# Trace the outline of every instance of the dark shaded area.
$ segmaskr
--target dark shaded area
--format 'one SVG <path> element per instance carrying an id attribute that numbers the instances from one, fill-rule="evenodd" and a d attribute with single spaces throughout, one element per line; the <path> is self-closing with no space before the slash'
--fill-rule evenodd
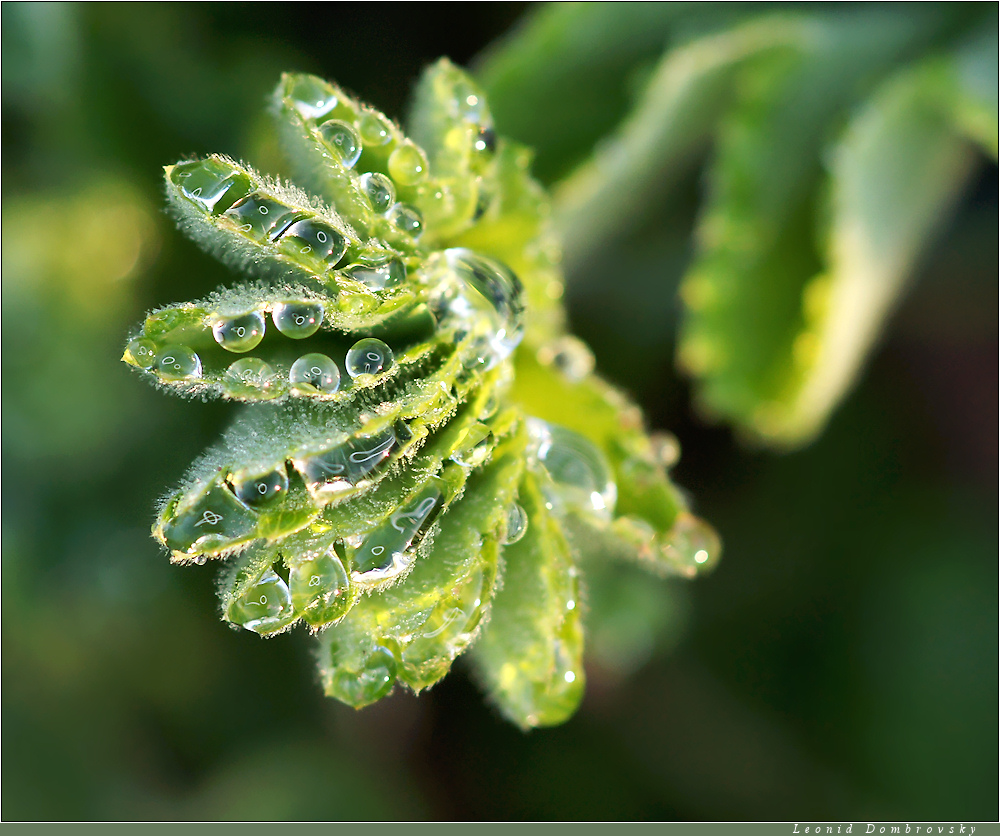
<path id="1" fill-rule="evenodd" d="M 689 385 L 673 370 L 674 287 L 689 254 L 688 230 L 700 191 L 693 173 L 663 217 L 651 217 L 624 242 L 630 260 L 595 264 L 574 279 L 568 301 L 576 331 L 594 347 L 600 369 L 644 404 L 651 425 L 675 432 L 684 451 L 674 476 L 726 540 L 726 554 L 712 577 L 664 591 L 663 606 L 686 605 L 682 635 L 658 638 L 645 665 L 629 676 L 595 664 L 581 712 L 564 727 L 523 735 L 489 708 L 462 666 L 420 699 L 401 692 L 359 714 L 322 697 L 304 632 L 263 641 L 219 623 L 211 568 L 173 568 L 147 535 L 154 501 L 224 426 L 230 407 L 168 398 L 146 387 L 117 362 L 129 328 L 153 305 L 198 296 L 233 277 L 177 234 L 160 211 L 160 167 L 187 154 L 221 151 L 258 160 L 274 159 L 262 104 L 283 69 L 326 74 L 398 118 L 421 67 L 444 53 L 464 64 L 520 19 L 524 4 L 204 4 L 3 4 L 3 752 L 3 819 L 238 819 L 641 820 L 704 819 L 997 819 L 997 746 L 997 169 L 988 163 L 933 247 L 858 387 L 816 443 L 792 455 L 749 450 L 691 413 Z"/>

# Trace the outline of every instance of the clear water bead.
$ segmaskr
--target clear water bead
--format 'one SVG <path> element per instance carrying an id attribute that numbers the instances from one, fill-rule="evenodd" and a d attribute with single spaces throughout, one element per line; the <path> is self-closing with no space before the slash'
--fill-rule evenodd
<path id="1" fill-rule="evenodd" d="M 390 142 L 393 137 L 393 127 L 387 118 L 377 111 L 369 108 L 364 108 L 360 116 L 358 125 L 362 141 L 368 146 L 381 146 Z"/>
<path id="2" fill-rule="evenodd" d="M 283 252 L 298 258 L 303 256 L 308 261 L 316 261 L 333 267 L 343 258 L 348 246 L 346 238 L 330 225 L 315 219 L 304 219 L 291 224 L 283 233 L 279 241 L 278 248 Z"/>
<path id="3" fill-rule="evenodd" d="M 244 353 L 252 350 L 262 341 L 265 331 L 265 324 L 263 315 L 258 311 L 253 311 L 245 314 L 219 319 L 212 326 L 213 335 L 217 343 L 227 350 L 236 353 Z"/>
<path id="4" fill-rule="evenodd" d="M 595 365 L 595 358 L 589 348 L 582 340 L 570 335 L 564 335 L 543 346 L 538 352 L 538 360 L 545 365 L 554 365 L 570 382 L 580 382 L 588 375 L 593 372 Z"/>
<path id="5" fill-rule="evenodd" d="M 334 394 L 339 390 L 341 379 L 339 367 L 330 357 L 320 353 L 310 353 L 298 358 L 292 366 L 289 375 L 289 380 L 293 387 L 300 391 L 311 392 L 319 392 L 323 394 Z"/>
<path id="6" fill-rule="evenodd" d="M 374 338 L 367 338 L 357 342 L 347 353 L 345 366 L 349 375 L 353 378 L 363 374 L 375 374 L 390 369 L 394 363 L 394 355 L 390 347 L 382 341 Z"/>
<path id="7" fill-rule="evenodd" d="M 362 175 L 359 182 L 362 190 L 374 211 L 379 214 L 386 213 L 395 201 L 395 187 L 391 180 L 383 174 L 376 172 L 370 172 Z"/>
<path id="8" fill-rule="evenodd" d="M 388 217 L 391 223 L 400 231 L 415 237 L 419 236 L 423 228 L 423 220 L 421 214 L 416 208 L 404 203 L 395 203 L 388 212 Z"/>
<path id="9" fill-rule="evenodd" d="M 269 570 L 241 596 L 229 605 L 227 619 L 246 629 L 262 635 L 278 631 L 287 625 L 291 620 L 292 608 L 290 592 L 284 581 L 273 570 Z"/>
<path id="10" fill-rule="evenodd" d="M 528 519 L 526 511 L 519 504 L 513 503 L 508 510 L 506 522 L 506 533 L 503 542 L 506 546 L 517 542 L 523 538 L 527 531 L 528 527 Z"/>
<path id="11" fill-rule="evenodd" d="M 213 214 L 218 214 L 226 210 L 251 191 L 252 185 L 248 177 L 237 169 L 232 164 L 210 156 L 203 160 L 179 164 L 170 169 L 169 178 L 172 183 L 177 186 L 185 197 Z"/>
<path id="12" fill-rule="evenodd" d="M 334 152 L 339 162 L 346 168 L 352 168 L 361 156 L 362 146 L 361 140 L 353 127 L 340 120 L 329 120 L 318 127 L 319 133 Z"/>
<path id="13" fill-rule="evenodd" d="M 264 506 L 281 497 L 287 495 L 288 487 L 288 477 L 284 464 L 264 475 L 232 477 L 235 494 L 240 501 L 253 508 Z"/>
<path id="14" fill-rule="evenodd" d="M 309 76 L 299 76 L 294 81 L 287 93 L 287 98 L 295 109 L 305 118 L 311 120 L 319 118 L 334 109 L 338 103 L 338 95 L 336 90 L 326 83 L 315 77 Z"/>
<path id="15" fill-rule="evenodd" d="M 189 347 L 181 345 L 174 345 L 163 349 L 156 355 L 153 365 L 161 378 L 165 380 L 176 381 L 199 379 L 202 375 L 202 365 L 199 356 Z"/>
<path id="16" fill-rule="evenodd" d="M 415 185 L 423 180 L 427 175 L 428 164 L 424 151 L 408 140 L 394 150 L 388 159 L 388 173 L 394 181 L 404 186 Z"/>
<path id="17" fill-rule="evenodd" d="M 277 396 L 282 393 L 277 384 L 277 377 L 273 367 L 259 358 L 247 357 L 236 361 L 229 366 L 225 373 L 223 381 L 227 394 L 233 397 L 239 397 L 255 399 L 262 398 L 269 399 Z"/>
<path id="18" fill-rule="evenodd" d="M 324 310 L 322 305 L 318 303 L 289 301 L 276 304 L 272 311 L 272 319 L 277 330 L 285 336 L 291 339 L 305 339 L 316 333 L 322 324 L 324 316 Z"/>
<path id="19" fill-rule="evenodd" d="M 603 455 L 589 440 L 570 430 L 535 419 L 530 419 L 528 427 L 537 459 L 553 480 L 560 500 L 575 507 L 595 514 L 602 519 L 610 520 L 618 493 L 610 468 Z"/>
<path id="20" fill-rule="evenodd" d="M 389 259 L 372 263 L 359 263 L 348 266 L 344 272 L 350 278 L 363 284 L 371 290 L 379 291 L 398 286 L 406 279 L 406 269 L 404 263 L 398 259 Z"/>
<path id="21" fill-rule="evenodd" d="M 152 340 L 145 338 L 137 338 L 130 341 L 126 347 L 124 359 L 128 362 L 140 368 L 147 369 L 154 365 L 156 353 L 156 343 Z"/>
<path id="22" fill-rule="evenodd" d="M 289 585 L 293 607 L 297 613 L 303 613 L 310 609 L 321 608 L 328 611 L 322 613 L 324 620 L 331 620 L 339 616 L 349 603 L 350 579 L 339 557 L 332 550 L 311 560 L 297 562 L 291 566 L 289 573 Z"/>

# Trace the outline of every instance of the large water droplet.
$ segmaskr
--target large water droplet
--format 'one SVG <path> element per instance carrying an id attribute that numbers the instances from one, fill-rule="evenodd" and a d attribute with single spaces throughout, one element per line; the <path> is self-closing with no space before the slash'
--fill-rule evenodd
<path id="1" fill-rule="evenodd" d="M 361 707 L 377 701 L 390 692 L 396 680 L 397 660 L 391 651 L 384 647 L 378 646 L 360 660 L 355 660 L 355 653 L 343 652 L 345 658 L 341 658 L 342 652 L 336 639 L 330 644 L 333 669 L 326 682 L 326 693 L 352 706 Z"/>
<path id="2" fill-rule="evenodd" d="M 200 358 L 192 349 L 182 345 L 173 345 L 160 350 L 155 357 L 154 366 L 161 379 L 173 381 L 192 380 L 200 378 L 202 374 L 202 366 Z"/>
<path id="3" fill-rule="evenodd" d="M 344 272 L 350 278 L 363 284 L 371 290 L 379 291 L 400 285 L 406 278 L 406 269 L 404 263 L 399 259 L 394 258 L 373 263 L 365 263 L 361 262 L 348 266 Z"/>
<path id="4" fill-rule="evenodd" d="M 311 353 L 302 356 L 292 365 L 289 375 L 290 383 L 299 391 L 308 393 L 317 392 L 324 394 L 334 394 L 339 390 L 341 379 L 340 371 L 336 363 L 326 355 L 319 353 Z"/>
<path id="5" fill-rule="evenodd" d="M 257 310 L 236 316 L 221 318 L 214 322 L 212 328 L 214 337 L 217 343 L 229 351 L 236 353 L 244 353 L 252 350 L 260 343 L 264 336 L 265 330 L 264 316 Z"/>
<path id="6" fill-rule="evenodd" d="M 153 366 L 157 350 L 155 341 L 146 338 L 137 338 L 130 341 L 127 345 L 123 359 L 127 362 L 140 368 L 147 369 Z"/>
<path id="7" fill-rule="evenodd" d="M 354 571 L 352 576 L 356 582 L 363 584 L 379 584 L 399 576 L 411 567 L 416 555 L 409 551 L 418 534 L 425 530 L 441 506 L 442 493 L 435 484 L 421 492 L 405 506 L 391 514 L 388 521 L 370 534 L 354 554 Z"/>
<path id="8" fill-rule="evenodd" d="M 275 632 L 287 626 L 293 618 L 291 596 L 287 585 L 273 570 L 269 570 L 241 596 L 229 605 L 226 619 L 247 629 L 262 635 Z"/>
<path id="9" fill-rule="evenodd" d="M 279 332 L 289 338 L 298 340 L 308 338 L 317 332 L 323 322 L 324 310 L 322 304 L 309 302 L 294 302 L 290 301 L 277 303 L 272 310 L 272 319 Z"/>
<path id="10" fill-rule="evenodd" d="M 390 347 L 382 341 L 374 338 L 368 338 L 359 341 L 347 352 L 345 367 L 349 375 L 354 378 L 364 374 L 375 374 L 392 368 L 394 361 L 394 355 Z"/>
<path id="11" fill-rule="evenodd" d="M 616 499 L 616 486 L 612 478 L 611 471 L 603 455 L 592 443 L 582 436 L 564 428 L 531 418 L 528 427 L 534 446 L 537 459 L 550 475 L 561 498 L 570 504 L 596 514 L 603 519 L 610 519 Z"/>
<path id="12" fill-rule="evenodd" d="M 483 464 L 491 454 L 494 444 L 494 437 L 491 429 L 484 423 L 477 422 L 462 431 L 451 454 L 450 459 L 458 464 L 468 468 L 476 468 Z"/>
<path id="13" fill-rule="evenodd" d="M 383 174 L 376 172 L 369 172 L 361 176 L 359 183 L 361 188 L 372 208 L 376 213 L 381 214 L 386 213 L 395 201 L 395 187 L 391 180 Z"/>
<path id="14" fill-rule="evenodd" d="M 223 380 L 226 391 L 229 396 L 255 399 L 262 398 L 269 399 L 282 394 L 274 368 L 260 358 L 248 357 L 236 361 L 230 365 L 225 374 Z"/>
<path id="15" fill-rule="evenodd" d="M 469 317 L 477 313 L 486 314 L 490 329 L 487 338 L 489 356 L 483 358 L 489 368 L 509 356 L 519 343 L 523 335 L 523 314 L 522 285 L 512 271 L 500 262 L 481 256 L 468 249 L 456 248 L 444 251 L 448 264 L 462 282 L 464 290 L 451 304 L 452 309 L 458 316 Z"/>
<path id="16" fill-rule="evenodd" d="M 229 163 L 213 157 L 202 160 L 179 164 L 170 169 L 169 178 L 181 191 L 186 198 L 198 204 L 211 213 L 218 214 L 226 210 L 252 190 L 252 184 L 248 177 Z"/>
<path id="17" fill-rule="evenodd" d="M 336 90 L 326 83 L 313 76 L 300 76 L 295 79 L 287 93 L 287 98 L 295 109 L 305 118 L 311 120 L 317 119 L 334 109 L 338 103 L 338 94 Z"/>
<path id="18" fill-rule="evenodd" d="M 352 438 L 329 450 L 304 457 L 296 460 L 296 466 L 302 474 L 310 491 L 322 497 L 333 497 L 340 495 L 358 485 L 364 478 L 378 469 L 389 460 L 398 443 L 406 440 L 407 427 L 401 422 L 396 429 L 389 429 L 365 438 Z"/>
<path id="19" fill-rule="evenodd" d="M 513 503 L 508 510 L 506 522 L 506 534 L 503 541 L 506 546 L 517 542 L 525 536 L 528 526 L 528 519 L 526 511 L 519 504 Z"/>
<path id="20" fill-rule="evenodd" d="M 231 476 L 235 495 L 245 504 L 253 508 L 262 507 L 286 495 L 288 490 L 288 478 L 284 463 L 276 469 L 262 475 L 249 475 Z"/>
<path id="21" fill-rule="evenodd" d="M 422 181 L 427 175 L 427 160 L 423 151 L 410 141 L 408 140 L 399 145 L 391 154 L 388 161 L 388 172 L 394 181 L 404 186 L 414 185 Z"/>
<path id="22" fill-rule="evenodd" d="M 362 140 L 366 146 L 382 146 L 392 141 L 394 130 L 388 119 L 376 110 L 368 108 L 363 108 L 358 123 L 359 130 Z"/>
<path id="23" fill-rule="evenodd" d="M 397 203 L 388 211 L 388 217 L 390 221 L 398 230 L 414 237 L 419 237 L 423 227 L 423 218 L 417 209 L 405 203 Z"/>
<path id="24" fill-rule="evenodd" d="M 284 205 L 261 193 L 254 193 L 235 204 L 224 213 L 226 218 L 231 218 L 241 231 L 259 241 L 265 242 L 277 238 L 302 215 L 299 211 Z"/>
<path id="25" fill-rule="evenodd" d="M 331 550 L 311 560 L 293 563 L 288 574 L 292 603 L 297 614 L 315 610 L 307 620 L 314 626 L 335 620 L 345 613 L 351 604 L 351 581 L 339 557 Z"/>
<path id="26" fill-rule="evenodd" d="M 346 238 L 330 225 L 314 219 L 304 219 L 291 224 L 284 232 L 278 243 L 279 250 L 296 258 L 330 266 L 334 266 L 343 258 L 348 246 Z"/>
<path id="27" fill-rule="evenodd" d="M 222 548 L 242 539 L 252 531 L 256 523 L 256 516 L 236 499 L 232 492 L 219 485 L 213 485 L 203 494 L 190 499 L 180 495 L 167 505 L 162 521 L 158 528 L 158 535 L 169 549 L 181 554 L 192 555 L 209 550 Z"/>
<path id="28" fill-rule="evenodd" d="M 361 140 L 353 127 L 340 120 L 330 120 L 319 126 L 319 132 L 333 152 L 337 160 L 346 168 L 352 168 L 361 156 L 362 146 Z"/>

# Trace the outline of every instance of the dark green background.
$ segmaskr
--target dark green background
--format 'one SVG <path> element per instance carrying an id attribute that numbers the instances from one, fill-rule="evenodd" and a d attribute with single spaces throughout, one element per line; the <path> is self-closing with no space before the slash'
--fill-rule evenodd
<path id="1" fill-rule="evenodd" d="M 678 191 L 671 218 L 650 217 L 623 242 L 628 258 L 609 257 L 570 278 L 569 304 L 575 328 L 595 349 L 600 370 L 642 401 L 652 426 L 674 430 L 685 452 L 674 475 L 725 539 L 726 553 L 716 574 L 687 586 L 655 587 L 662 612 L 644 664 L 628 675 L 605 663 L 590 665 L 587 696 L 578 715 L 562 728 L 521 734 L 486 705 L 462 667 L 420 699 L 401 693 L 359 714 L 322 696 L 304 632 L 264 641 L 219 623 L 210 568 L 173 568 L 148 535 L 153 504 L 225 425 L 231 407 L 172 399 L 147 387 L 117 361 L 127 333 L 149 307 L 199 296 L 232 277 L 177 234 L 160 210 L 160 167 L 188 154 L 215 151 L 266 161 L 272 153 L 262 104 L 282 69 L 322 73 L 399 118 L 420 67 L 442 54 L 467 65 L 527 11 L 521 4 L 378 5 L 350 4 L 3 4 L 3 819 L 855 819 L 996 819 L 998 771 L 997 533 L 997 170 L 986 163 L 932 248 L 861 381 L 815 445 L 782 456 L 740 447 L 726 428 L 706 426 L 690 410 L 689 384 L 673 370 L 674 288 L 684 262 L 700 182 L 694 173 Z"/>

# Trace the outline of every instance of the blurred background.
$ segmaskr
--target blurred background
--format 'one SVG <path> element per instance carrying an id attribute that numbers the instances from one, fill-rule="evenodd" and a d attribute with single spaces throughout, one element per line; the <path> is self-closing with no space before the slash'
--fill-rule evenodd
<path id="1" fill-rule="evenodd" d="M 358 713 L 322 696 L 304 631 L 265 641 L 220 623 L 211 567 L 174 568 L 148 535 L 154 503 L 225 426 L 231 407 L 168 398 L 132 376 L 119 358 L 129 330 L 154 306 L 198 297 L 234 277 L 178 234 L 162 211 L 161 167 L 186 155 L 221 151 L 263 164 L 273 155 L 264 101 L 284 69 L 323 74 L 399 119 L 421 67 L 443 54 L 468 67 L 536 10 L 524 4 L 125 4 L 4 4 L 2 8 L 3 819 L 868 820 L 996 820 L 998 815 L 997 326 L 997 168 L 983 156 L 955 211 L 920 262 L 918 274 L 859 382 L 817 441 L 796 453 L 778 454 L 742 446 L 727 427 L 707 424 L 692 407 L 690 383 L 675 370 L 676 288 L 687 262 L 702 182 L 697 164 L 673 187 L 671 201 L 626 229 L 616 247 L 568 276 L 567 302 L 575 331 L 593 346 L 599 369 L 643 404 L 651 427 L 674 431 L 684 451 L 673 476 L 725 539 L 726 551 L 716 573 L 690 584 L 650 583 L 620 625 L 629 659 L 598 651 L 588 665 L 588 691 L 580 712 L 563 727 L 522 734 L 487 706 L 462 665 L 420 699 L 403 692 Z M 536 171 L 549 184 L 565 173 L 621 114 L 630 91 L 669 37 L 654 30 L 625 60 L 604 62 L 579 93 L 595 96 L 594 124 L 569 143 L 547 130 L 546 113 L 527 111 L 508 121 L 497 107 L 498 131 L 539 145 Z"/>

